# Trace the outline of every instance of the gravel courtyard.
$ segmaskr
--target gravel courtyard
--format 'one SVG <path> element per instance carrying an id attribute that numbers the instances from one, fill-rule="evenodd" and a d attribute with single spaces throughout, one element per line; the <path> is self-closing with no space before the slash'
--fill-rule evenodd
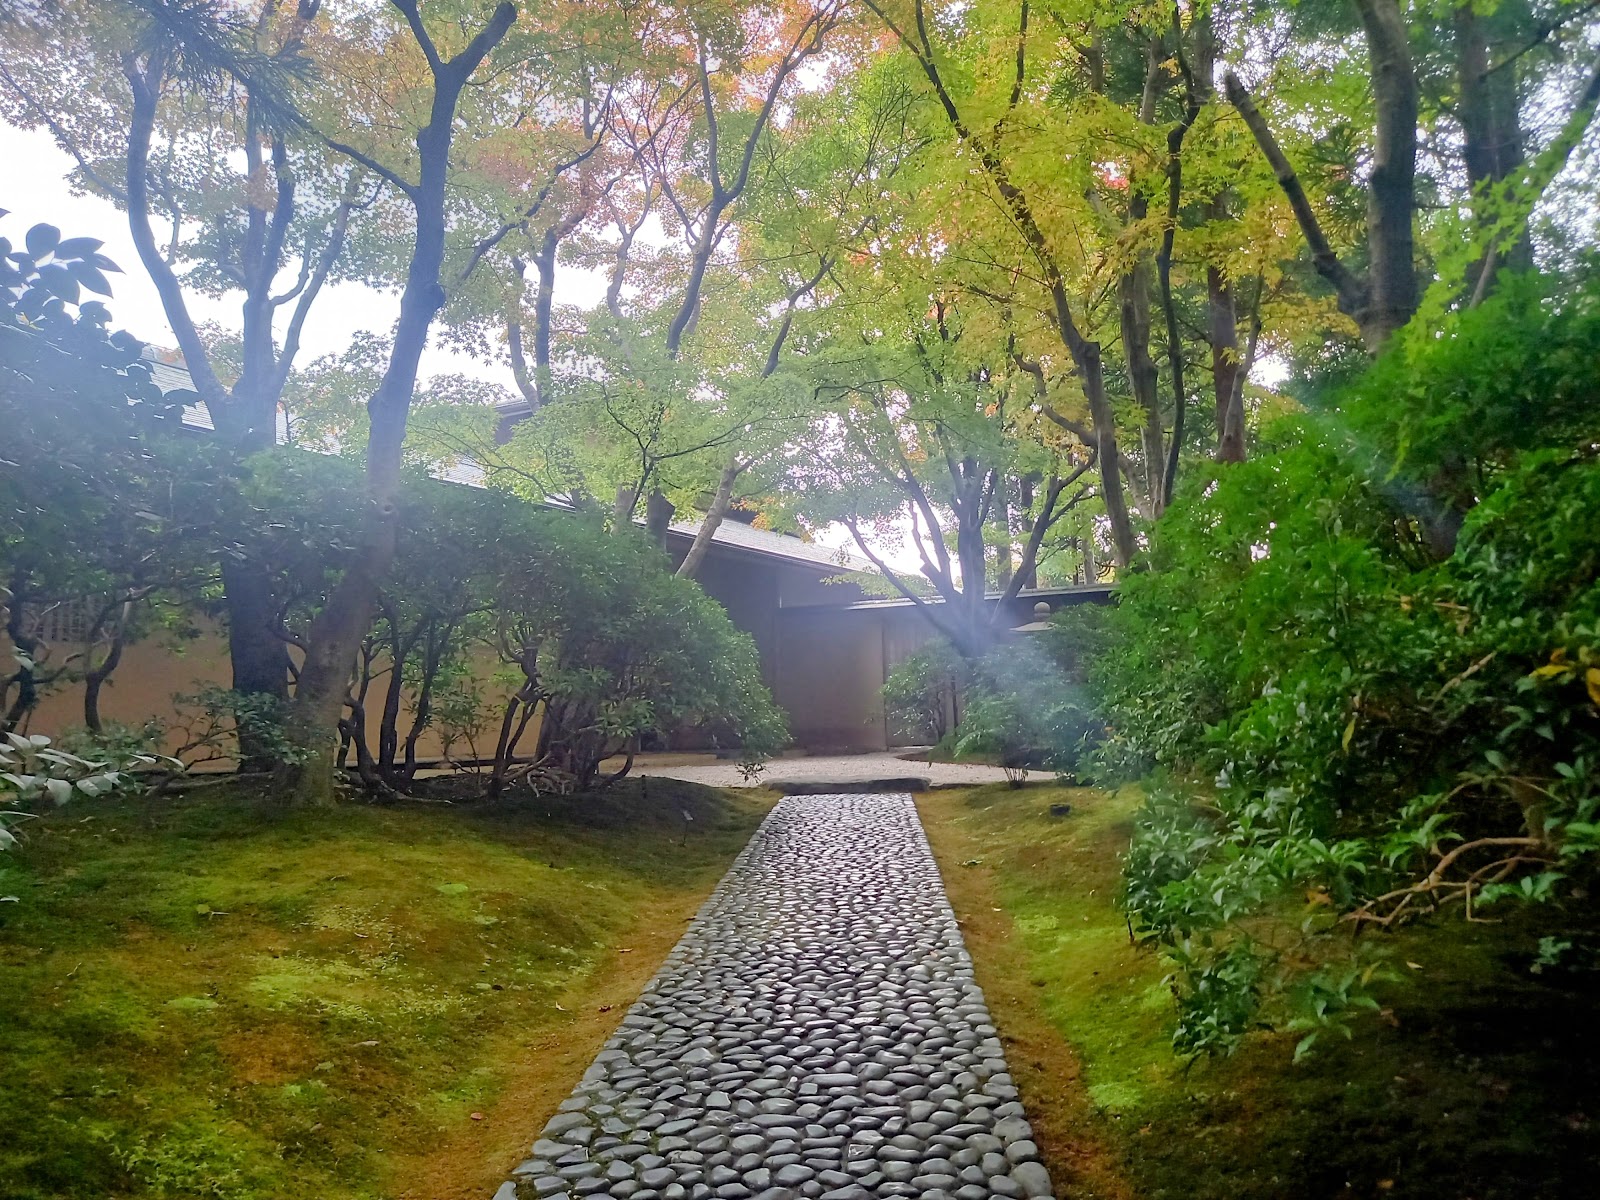
<path id="1" fill-rule="evenodd" d="M 911 798 L 902 793 L 787 797 L 773 810 L 577 1087 L 494 1200 L 597 1195 L 647 1200 L 917 1197 L 934 1200 L 1051 1196 L 1051 1189 Z"/>

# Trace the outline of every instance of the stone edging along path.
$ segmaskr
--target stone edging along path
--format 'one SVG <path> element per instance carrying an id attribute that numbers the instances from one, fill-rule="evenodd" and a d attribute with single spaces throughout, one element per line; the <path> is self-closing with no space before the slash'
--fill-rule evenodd
<path id="1" fill-rule="evenodd" d="M 871 1197 L 977 1200 L 993 1197 L 1050 1197 L 1052 1192 L 911 797 L 900 794 L 789 796 L 771 812 L 574 1091 L 494 1200 L 599 1196 L 652 1200 L 866 1200 Z"/>

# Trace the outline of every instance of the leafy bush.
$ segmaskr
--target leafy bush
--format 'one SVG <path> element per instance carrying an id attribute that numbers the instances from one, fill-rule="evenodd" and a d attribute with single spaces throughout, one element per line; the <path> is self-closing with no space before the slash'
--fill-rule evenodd
<path id="1" fill-rule="evenodd" d="M 275 696 L 257 693 L 242 693 L 215 685 L 173 697 L 178 716 L 169 732 L 177 743 L 172 754 L 189 769 L 240 765 L 242 746 L 253 746 L 256 752 L 275 762 L 295 763 L 304 752 L 289 737 L 286 729 L 287 703 Z"/>
<path id="2" fill-rule="evenodd" d="M 207 449 L 182 436 L 182 405 L 196 398 L 191 391 L 160 392 L 139 341 L 124 332 L 107 333 L 110 315 L 102 301 L 87 299 L 86 291 L 109 294 L 104 272 L 117 270 L 92 238 L 62 238 L 58 229 L 41 223 L 28 230 L 22 249 L 0 237 L 0 425 L 7 437 L 0 478 L 0 594 L 14 665 L 0 675 L 0 729 L 19 729 L 43 695 L 64 683 L 82 683 L 85 725 L 99 727 L 98 698 L 128 644 L 162 627 L 183 633 L 181 611 L 205 589 L 214 571 L 217 508 Z M 45 635 L 47 614 L 64 605 L 80 606 L 86 615 L 82 633 L 57 646 Z"/>
<path id="3" fill-rule="evenodd" d="M 137 752 L 92 759 L 60 749 L 48 735 L 8 732 L 0 736 L 0 850 L 10 849 L 18 840 L 12 831 L 26 806 L 45 799 L 59 807 L 78 795 L 93 797 L 119 793 L 136 793 L 143 788 L 137 772 L 155 769 L 182 769 L 182 764 L 159 755 Z"/>
<path id="4" fill-rule="evenodd" d="M 741 747 L 749 764 L 775 753 L 788 740 L 784 719 L 761 679 L 760 662 L 752 639 L 734 626 L 724 610 L 691 581 L 675 577 L 658 551 L 630 531 L 607 534 L 599 525 L 569 514 L 544 514 L 540 535 L 503 579 L 496 603 L 495 639 L 503 660 L 521 676 L 503 717 L 491 792 L 504 787 L 520 735 L 539 718 L 532 767 L 547 781 L 584 790 L 599 781 L 599 765 L 608 758 L 626 754 L 625 773 L 642 738 L 651 732 L 668 736 L 687 725 L 709 732 L 721 745 Z"/>
<path id="5" fill-rule="evenodd" d="M 970 681 L 971 671 L 965 660 L 943 639 L 934 639 L 896 665 L 887 675 L 882 690 L 887 720 L 906 734 L 932 745 L 942 743 L 952 732 L 962 690 Z"/>
<path id="6" fill-rule="evenodd" d="M 1324 398 L 1317 413 L 1280 422 L 1254 459 L 1195 480 L 1151 532 L 1150 570 L 1124 579 L 1115 611 L 1068 619 L 1091 648 L 1088 683 L 1108 728 L 1097 759 L 1105 772 L 1166 770 L 1189 787 L 1153 786 L 1128 854 L 1125 900 L 1136 930 L 1163 946 L 1172 963 L 1182 1051 L 1224 1052 L 1261 1021 L 1315 1037 L 1368 1009 L 1379 970 L 1331 939 L 1335 932 L 1386 927 L 1458 902 L 1469 915 L 1486 904 L 1593 896 L 1600 798 L 1600 460 L 1594 449 L 1600 430 L 1600 322 L 1591 296 L 1551 305 L 1520 281 L 1482 309 L 1457 315 L 1439 338 L 1409 337 L 1364 376 Z M 1243 935 L 1250 920 L 1289 916 L 1302 907 L 1299 940 L 1273 946 Z M 1437 560 L 1434 522 L 1441 504 L 1466 512 L 1451 556 Z"/>
<path id="7" fill-rule="evenodd" d="M 957 756 L 982 756 L 1001 765 L 1014 786 L 1020 785 L 1032 770 L 1049 770 L 1065 781 L 1075 778 L 1081 757 L 1097 736 L 1098 722 L 1080 686 L 1066 675 L 1061 664 L 1032 641 L 1000 649 L 971 664 L 971 680 L 965 692 L 962 717 L 950 740 Z"/>

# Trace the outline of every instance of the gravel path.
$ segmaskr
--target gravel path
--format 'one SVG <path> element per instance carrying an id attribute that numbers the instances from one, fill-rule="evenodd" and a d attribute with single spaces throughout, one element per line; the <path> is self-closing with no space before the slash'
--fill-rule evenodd
<path id="1" fill-rule="evenodd" d="M 772 811 L 579 1084 L 494 1200 L 595 1195 L 650 1200 L 919 1197 L 929 1200 L 1051 1196 L 1051 1188 L 909 794 L 789 796 Z"/>
<path id="2" fill-rule="evenodd" d="M 772 759 L 758 780 L 745 780 L 732 761 L 713 761 L 702 763 L 654 763 L 642 757 L 634 773 L 667 777 L 718 787 L 759 786 L 776 782 L 801 781 L 847 785 L 892 778 L 923 778 L 933 786 L 968 786 L 1005 781 L 1002 769 L 980 764 L 931 763 L 904 759 L 889 753 L 866 754 Z"/>

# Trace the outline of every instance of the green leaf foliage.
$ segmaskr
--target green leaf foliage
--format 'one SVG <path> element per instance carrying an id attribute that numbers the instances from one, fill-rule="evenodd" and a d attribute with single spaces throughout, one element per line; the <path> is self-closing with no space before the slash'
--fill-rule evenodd
<path id="1" fill-rule="evenodd" d="M 1452 317 L 1433 337 L 1416 330 L 1353 382 L 1325 388 L 1312 412 L 1274 426 L 1256 457 L 1197 478 L 1151 532 L 1150 569 L 1123 581 L 1117 609 L 1060 617 L 1063 633 L 1087 649 L 1089 683 L 1109 731 L 1096 755 L 1103 775 L 1140 775 L 1158 767 L 1170 782 L 1151 791 L 1126 862 L 1125 902 L 1134 928 L 1165 947 L 1179 1009 L 1178 1048 L 1187 1053 L 1229 1051 L 1259 1022 L 1302 1033 L 1301 1051 L 1368 1009 L 1381 972 L 1369 963 L 1308 977 L 1306 964 L 1353 952 L 1338 934 L 1515 900 L 1583 907 L 1594 891 L 1600 787 L 1600 465 L 1596 452 L 1600 333 L 1593 289 L 1554 299 L 1535 280 L 1513 279 L 1486 304 Z M 1443 509 L 1461 513 L 1461 532 L 1448 559 L 1430 555 L 1424 528 Z M 1267 915 L 1299 922 L 1296 946 L 1250 938 L 1251 923 Z"/>

